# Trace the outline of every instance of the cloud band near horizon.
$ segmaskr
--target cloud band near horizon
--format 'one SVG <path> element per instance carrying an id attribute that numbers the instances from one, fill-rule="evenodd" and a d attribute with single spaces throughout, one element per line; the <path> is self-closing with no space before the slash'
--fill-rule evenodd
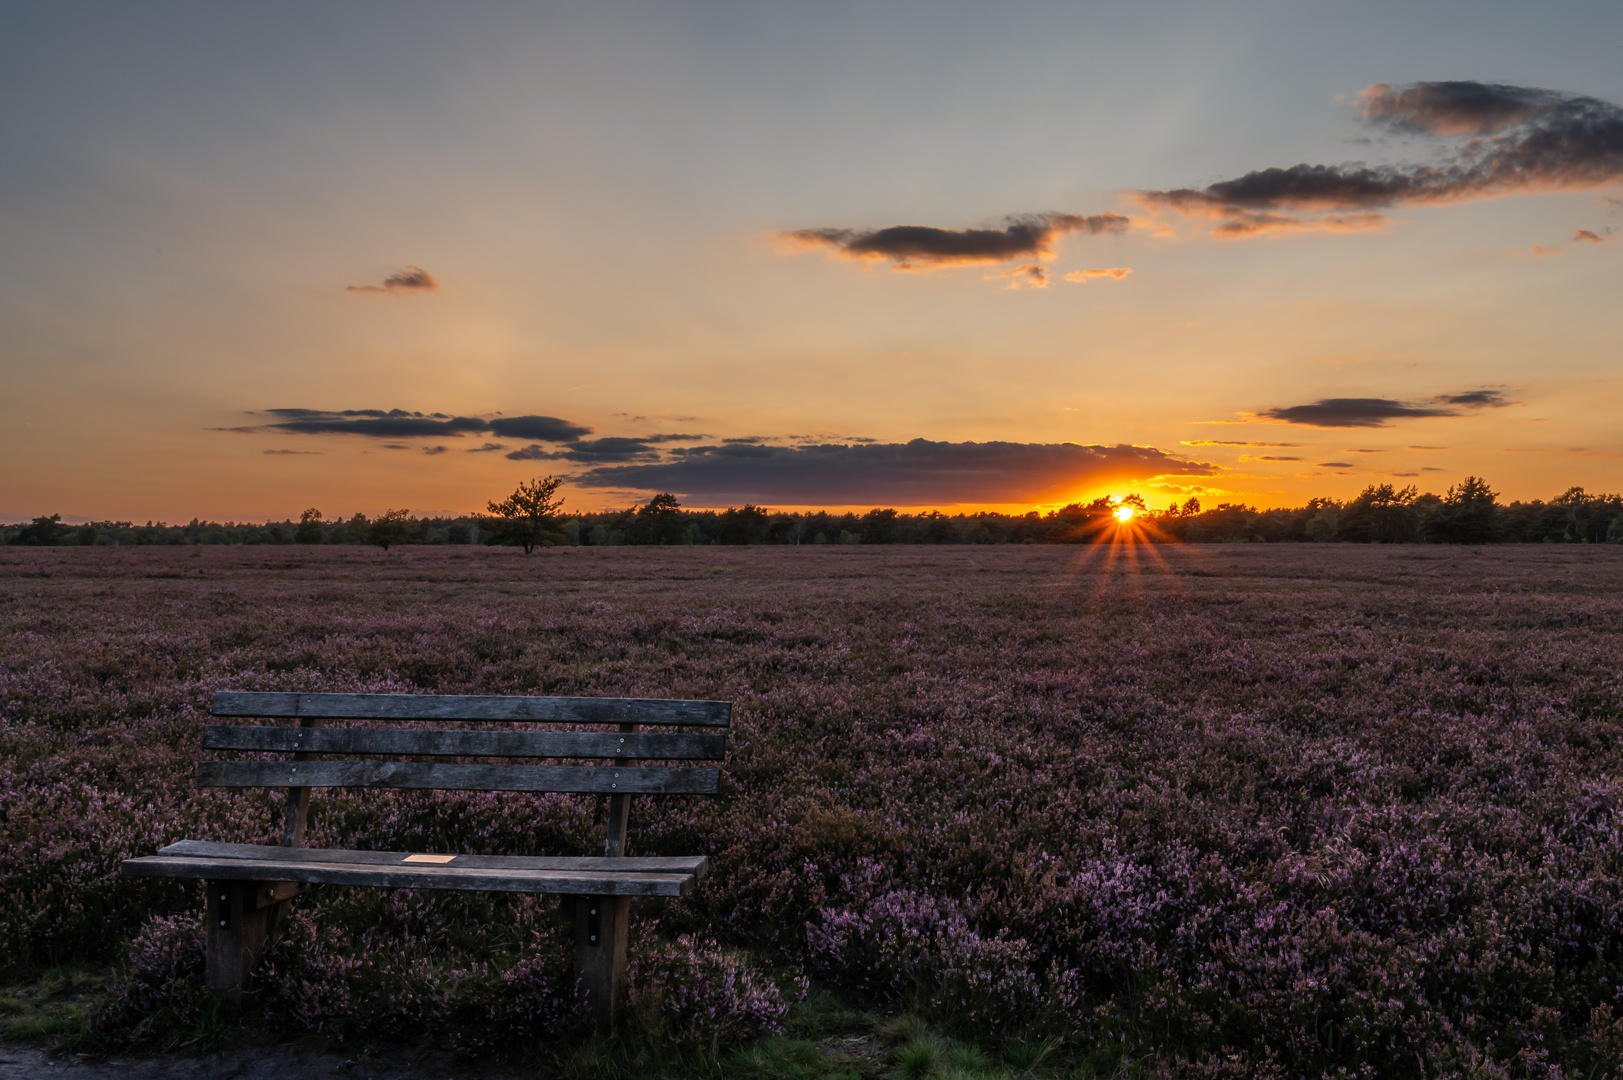
<path id="1" fill-rule="evenodd" d="M 887 503 L 907 506 L 970 503 L 1039 503 L 1077 497 L 1080 490 L 1103 484 L 1163 476 L 1211 476 L 1217 469 L 1209 463 L 1187 460 L 1152 447 L 1085 445 L 1072 443 L 944 442 L 916 439 L 906 443 L 824 444 L 788 447 L 753 444 L 702 446 L 672 451 L 674 461 L 593 467 L 574 479 L 582 487 L 663 491 L 719 503 L 765 502 L 838 505 Z"/>

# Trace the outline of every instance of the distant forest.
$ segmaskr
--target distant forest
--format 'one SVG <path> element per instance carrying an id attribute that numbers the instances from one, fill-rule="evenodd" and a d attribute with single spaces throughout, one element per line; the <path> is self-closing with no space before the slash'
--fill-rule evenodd
<path id="1" fill-rule="evenodd" d="M 668 493 L 626 510 L 557 515 L 554 543 L 585 546 L 681 544 L 953 544 L 1088 543 L 1111 538 L 1119 528 L 1149 542 L 1215 543 L 1264 542 L 1459 543 L 1623 543 L 1623 494 L 1590 494 L 1576 486 L 1547 501 L 1499 503 L 1486 482 L 1471 476 L 1441 496 L 1386 484 L 1372 485 L 1348 502 L 1319 497 L 1298 508 L 1260 510 L 1234 502 L 1204 508 L 1197 497 L 1159 512 L 1147 510 L 1141 496 L 1078 503 L 1044 514 L 904 512 L 877 507 L 865 513 L 783 512 L 753 505 L 719 511 L 685 509 Z M 55 515 L 0 527 L 0 544 L 38 546 L 300 544 L 480 544 L 498 540 L 487 517 L 412 517 L 404 511 L 329 521 L 313 508 L 299 519 L 259 524 L 194 521 L 184 524 L 103 521 L 67 526 Z M 1136 512 L 1125 525 L 1116 516 L 1125 504 Z"/>

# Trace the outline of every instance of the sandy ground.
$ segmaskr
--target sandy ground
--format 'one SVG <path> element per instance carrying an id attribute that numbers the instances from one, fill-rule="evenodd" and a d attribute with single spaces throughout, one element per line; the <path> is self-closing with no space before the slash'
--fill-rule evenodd
<path id="1" fill-rule="evenodd" d="M 199 1056 L 172 1054 L 153 1057 L 96 1059 L 76 1056 L 54 1057 L 37 1047 L 0 1044 L 0 1080 L 227 1080 L 300 1080 L 331 1077 L 358 1080 L 513 1080 L 534 1074 L 457 1062 L 445 1055 L 407 1051 L 346 1054 L 297 1045 L 272 1046 L 219 1051 Z"/>

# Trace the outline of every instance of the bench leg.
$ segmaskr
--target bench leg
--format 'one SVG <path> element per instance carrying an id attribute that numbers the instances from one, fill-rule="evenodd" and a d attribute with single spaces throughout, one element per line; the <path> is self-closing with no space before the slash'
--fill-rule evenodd
<path id="1" fill-rule="evenodd" d="M 210 989 L 223 992 L 232 1000 L 238 1000 L 246 988 L 254 963 L 267 940 L 273 911 L 281 904 L 265 906 L 256 903 L 258 891 L 264 889 L 267 883 L 239 881 L 208 882 L 207 907 L 206 961 L 207 982 Z"/>
<path id="2" fill-rule="evenodd" d="M 618 1012 L 623 1007 L 626 994 L 626 942 L 630 896 L 584 896 L 573 898 L 575 931 L 575 965 L 587 995 L 587 1009 L 598 1029 L 606 1033 L 613 1031 Z"/>

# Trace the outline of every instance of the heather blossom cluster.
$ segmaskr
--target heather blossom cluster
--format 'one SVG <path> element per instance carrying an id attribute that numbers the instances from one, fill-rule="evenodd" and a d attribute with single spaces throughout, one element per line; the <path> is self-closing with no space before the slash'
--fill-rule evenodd
<path id="1" fill-rule="evenodd" d="M 1103 1068 L 1129 1060 L 1170 1075 L 1614 1077 L 1623 1051 L 1623 558 L 1614 547 L 1199 546 L 1096 557 L 1071 548 L 826 547 L 483 550 L 4 548 L 0 573 L 0 958 L 22 972 L 72 960 L 112 963 L 124 973 L 99 1023 L 125 1038 L 199 1022 L 198 887 L 118 876 L 119 860 L 182 838 L 274 843 L 278 793 L 193 788 L 190 777 L 214 689 L 685 696 L 736 703 L 719 799 L 641 798 L 630 821 L 634 854 L 708 854 L 713 869 L 690 898 L 638 902 L 634 997 L 677 1039 L 710 1047 L 775 1031 L 809 979 L 879 1011 L 913 1009 L 970 1038 L 1053 1037 Z M 452 1039 L 468 1053 L 507 1052 L 514 1040 L 570 1030 L 578 1003 L 555 899 L 325 888 L 299 899 L 252 1000 L 268 1023 L 343 1039 Z M 316 796 L 309 842 L 325 846 L 505 854 L 590 854 L 602 845 L 602 802 L 574 795 L 333 791 Z"/>

